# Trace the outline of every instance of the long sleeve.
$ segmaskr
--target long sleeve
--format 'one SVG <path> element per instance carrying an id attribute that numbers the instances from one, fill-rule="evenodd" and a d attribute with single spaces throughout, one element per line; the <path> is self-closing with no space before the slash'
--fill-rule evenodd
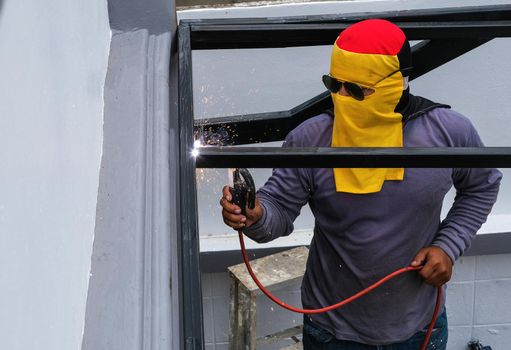
<path id="1" fill-rule="evenodd" d="M 311 188 L 311 173 L 309 168 L 274 168 L 272 175 L 262 188 L 257 193 L 260 202 L 263 209 L 263 217 L 250 227 L 244 230 L 245 234 L 254 240 L 261 243 L 270 241 L 281 236 L 289 235 L 293 230 L 293 222 L 299 214 L 302 208 L 307 202 L 310 196 Z M 292 131 L 286 138 L 282 147 L 299 147 L 304 145 L 296 144 L 298 139 Z"/>
<path id="2" fill-rule="evenodd" d="M 460 168 L 458 169 L 453 169 L 452 177 L 454 186 L 456 190 L 455 200 L 447 216 L 442 222 L 433 244 L 443 249 L 450 257 L 453 262 L 457 260 L 470 245 L 480 227 L 486 220 L 496 200 L 499 189 L 502 173 L 496 169 L 474 168 Z M 482 147 L 484 146 L 476 130 L 472 127 L 462 147 Z"/>

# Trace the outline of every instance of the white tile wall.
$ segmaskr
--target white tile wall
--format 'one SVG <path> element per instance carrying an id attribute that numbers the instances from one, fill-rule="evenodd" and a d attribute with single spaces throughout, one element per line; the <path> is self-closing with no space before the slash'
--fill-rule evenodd
<path id="1" fill-rule="evenodd" d="M 448 350 L 467 350 L 467 343 L 472 339 L 479 339 L 483 345 L 491 345 L 493 350 L 511 350 L 511 254 L 470 257 L 463 257 L 458 260 L 455 266 L 452 278 L 447 290 L 447 305 L 449 325 L 449 341 Z M 221 350 L 228 349 L 228 337 L 229 325 L 228 314 L 229 292 L 229 281 L 227 273 L 215 273 L 202 275 L 204 306 L 204 318 L 206 350 Z M 302 316 L 281 309 L 263 296 L 257 299 L 257 313 L 258 336 L 262 336 L 278 330 L 287 328 L 302 322 Z M 296 283 L 278 292 L 278 296 L 293 305 L 300 305 L 300 284 Z M 266 346 L 258 350 L 278 349 L 280 346 Z"/>
<path id="2" fill-rule="evenodd" d="M 475 325 L 485 325 L 499 323 L 511 323 L 511 279 L 505 280 L 501 279 L 494 280 L 476 281 L 475 286 L 475 298 L 474 309 L 475 313 L 474 322 Z"/>
<path id="3" fill-rule="evenodd" d="M 447 289 L 447 311 L 449 316 L 448 320 L 449 326 L 465 326 L 472 325 L 474 314 L 473 310 L 474 296 L 474 282 L 456 282 L 450 284 Z"/>
<path id="4" fill-rule="evenodd" d="M 453 274 L 450 282 L 452 282 L 474 281 L 475 277 L 476 265 L 476 257 L 472 256 L 473 257 L 462 257 L 458 259 L 453 270 Z"/>

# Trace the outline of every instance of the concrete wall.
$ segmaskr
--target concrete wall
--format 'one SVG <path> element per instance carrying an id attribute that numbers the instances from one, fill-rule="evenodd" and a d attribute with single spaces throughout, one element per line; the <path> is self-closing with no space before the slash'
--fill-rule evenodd
<path id="1" fill-rule="evenodd" d="M 95 234 L 82 349 L 98 350 L 179 349 L 183 341 L 181 330 L 179 260 L 177 239 L 180 199 L 177 194 L 179 177 L 179 131 L 177 123 L 177 105 L 168 101 L 177 101 L 177 62 L 174 58 L 176 45 L 173 41 L 176 25 L 174 2 L 169 0 L 108 0 L 109 19 L 113 34 L 105 86 L 104 138 L 98 197 Z M 169 86 L 175 89 L 169 92 Z"/>
<path id="2" fill-rule="evenodd" d="M 108 58 L 110 35 L 106 0 L 74 1 L 4 0 L 0 7 L 0 157 L 0 311 L 0 348 L 16 350 L 35 349 L 79 349 L 81 345 L 95 221 L 102 142 L 103 112 L 103 90 Z"/>
<path id="3" fill-rule="evenodd" d="M 151 35 L 146 28 L 124 32 L 116 32 L 112 38 L 109 65 L 105 88 L 104 148 L 100 177 L 94 246 L 92 257 L 92 272 L 87 302 L 86 323 L 82 349 L 136 350 L 141 349 L 168 349 L 171 343 L 179 343 L 179 335 L 173 335 L 171 316 L 179 317 L 178 310 L 170 307 L 171 297 L 178 297 L 169 288 L 171 261 L 176 259 L 177 245 L 171 242 L 171 232 L 176 236 L 176 219 L 171 216 L 176 207 L 171 207 L 170 199 L 177 201 L 174 187 L 169 183 L 176 168 L 168 153 L 171 146 L 169 142 L 168 84 L 169 76 L 170 33 Z"/>
<path id="4" fill-rule="evenodd" d="M 301 48 L 201 51 L 193 52 L 195 119 L 289 109 L 325 90 L 319 78 L 329 68 L 330 47 Z M 412 82 L 411 87 L 412 93 L 450 104 L 453 108 L 469 117 L 476 126 L 487 146 L 509 146 L 510 125 L 505 122 L 511 105 L 507 92 L 511 75 L 511 63 L 506 59 L 511 53 L 511 39 L 497 39 Z M 453 279 L 448 290 L 448 305 L 451 332 L 449 350 L 463 350 L 472 336 L 478 338 L 497 349 L 506 350 L 511 340 L 511 310 L 508 306 L 510 275 L 507 271 L 511 254 L 486 256 L 464 257 L 457 262 Z M 185 11 L 178 13 L 178 18 L 261 17 L 322 14 L 459 6 L 457 1 L 415 1 L 365 1 L 297 4 L 251 8 L 233 8 Z M 206 349 L 227 349 L 228 333 L 228 276 L 223 273 L 203 273 L 204 317 Z M 231 237 L 232 231 L 223 224 L 218 207 L 221 188 L 228 181 L 227 172 L 221 169 L 198 170 L 199 233 L 210 242 L 216 236 Z M 261 336 L 302 321 L 300 317 L 281 310 L 262 297 L 258 301 L 258 335 Z M 511 213 L 511 189 L 507 180 L 511 172 L 506 168 L 500 196 L 493 212 L 495 225 L 487 226 L 484 232 L 509 232 L 509 225 L 502 219 Z M 311 229 L 313 224 L 311 213 L 305 207 L 295 225 L 296 229 Z M 291 303 L 299 305 L 299 287 L 295 285 L 283 290 L 280 295 Z M 270 169 L 259 169 L 254 172 L 257 187 L 262 186 L 270 173 Z M 453 197 L 452 193 L 447 196 L 444 208 L 448 209 Z M 480 5 L 480 1 L 464 1 L 463 6 Z M 491 1 L 483 4 L 502 4 L 508 1 Z M 211 244 L 202 248 L 215 250 L 218 245 Z"/>

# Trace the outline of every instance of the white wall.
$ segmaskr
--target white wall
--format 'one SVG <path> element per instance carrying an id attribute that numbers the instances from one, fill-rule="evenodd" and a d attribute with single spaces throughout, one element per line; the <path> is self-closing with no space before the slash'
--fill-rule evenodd
<path id="1" fill-rule="evenodd" d="M 103 90 L 108 58 L 110 35 L 106 0 L 73 1 L 67 0 L 4 0 L 0 15 L 0 308 L 0 348 L 13 350 L 38 349 L 79 349 L 81 345 L 96 209 L 98 183 L 102 146 L 103 102 Z"/>

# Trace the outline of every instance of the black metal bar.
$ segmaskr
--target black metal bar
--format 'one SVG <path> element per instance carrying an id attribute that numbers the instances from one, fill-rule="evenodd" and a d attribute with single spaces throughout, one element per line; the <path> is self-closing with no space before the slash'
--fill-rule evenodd
<path id="1" fill-rule="evenodd" d="M 195 120 L 195 139 L 202 139 L 202 144 L 214 144 L 218 139 L 222 140 L 221 145 L 234 145 L 267 142 L 283 140 L 290 131 L 296 127 L 302 122 L 311 117 L 323 113 L 326 109 L 331 108 L 332 103 L 329 92 L 325 92 L 288 111 L 274 112 L 227 117 L 215 118 L 199 120 Z M 226 132 L 228 137 L 220 136 Z"/>
<path id="2" fill-rule="evenodd" d="M 228 168 L 232 167 L 265 168 L 285 167 L 294 168 L 371 168 L 381 167 L 442 168 L 483 168 L 490 167 L 511 168 L 511 147 L 461 148 L 342 148 L 290 148 L 268 147 L 205 147 L 199 149 L 196 161 L 196 168 Z"/>
<path id="3" fill-rule="evenodd" d="M 238 116 L 214 118 L 205 120 L 195 120 L 195 127 L 196 138 L 202 137 L 207 139 L 212 135 L 217 135 L 222 130 L 226 130 L 230 136 L 221 145 L 236 145 L 283 140 L 287 134 L 305 120 L 322 113 L 326 110 L 333 107 L 329 92 L 327 91 L 288 111 L 271 112 Z M 487 42 L 487 39 L 467 39 L 449 40 L 437 39 L 420 42 L 412 47 L 412 60 L 414 67 L 410 79 L 413 80 L 467 52 Z"/>
<path id="4" fill-rule="evenodd" d="M 182 302 L 183 334 L 185 350 L 204 350 L 202 312 L 202 298 L 200 273 L 198 228 L 195 175 L 195 165 L 190 156 L 193 145 L 193 98 L 192 75 L 192 60 L 190 42 L 190 29 L 188 25 L 180 25 L 178 31 L 179 59 L 179 114 L 180 168 L 179 179 L 180 187 L 178 191 L 180 203 L 179 213 L 181 220 L 178 224 L 180 236 L 181 247 L 180 251 L 182 291 Z"/>
<path id="5" fill-rule="evenodd" d="M 236 25 L 191 25 L 192 50 L 208 49 L 269 48 L 326 45 L 331 45 L 335 40 L 341 31 L 347 27 L 350 23 L 316 23 L 312 24 L 263 24 L 255 26 L 242 24 Z M 470 39 L 489 39 L 497 37 L 511 37 L 511 21 L 506 19 L 501 21 L 439 22 L 395 22 L 404 32 L 409 40 L 440 39 L 457 39 L 461 38 Z"/>
<path id="6" fill-rule="evenodd" d="M 511 4 L 505 4 L 503 5 L 490 5 L 425 9 L 403 10 L 398 10 L 379 12 L 363 12 L 343 14 L 313 15 L 260 18 L 198 19 L 191 19 L 183 20 L 180 22 L 192 25 L 225 25 L 240 24 L 257 25 L 261 24 L 298 23 L 328 23 L 353 22 L 365 19 L 374 18 L 383 18 L 394 21 L 407 22 L 434 21 L 482 21 L 505 20 L 511 18 Z"/>

